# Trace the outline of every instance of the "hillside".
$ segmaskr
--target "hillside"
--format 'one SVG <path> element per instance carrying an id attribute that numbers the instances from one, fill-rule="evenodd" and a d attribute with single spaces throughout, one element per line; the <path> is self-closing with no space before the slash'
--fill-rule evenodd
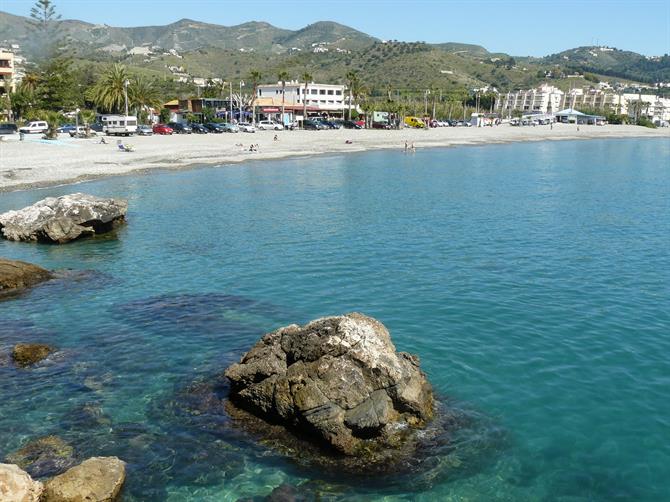
<path id="1" fill-rule="evenodd" d="M 643 82 L 670 81 L 670 62 L 667 57 L 651 58 L 630 52 L 607 48 L 581 47 L 542 58 L 515 58 L 508 55 L 491 53 L 482 46 L 452 42 L 431 44 L 421 42 L 381 41 L 352 28 L 333 22 L 318 22 L 294 31 L 255 21 L 233 26 L 222 26 L 184 18 L 168 25 L 122 28 L 71 20 L 61 21 L 62 32 L 75 44 L 78 68 L 92 75 L 111 62 L 122 62 L 136 71 L 170 80 L 177 76 L 244 80 L 252 70 L 260 70 L 266 82 L 276 81 L 278 72 L 285 70 L 295 79 L 307 70 L 317 81 L 344 82 L 347 71 L 356 70 L 372 95 L 386 95 L 389 91 L 423 94 L 428 88 L 448 92 L 492 86 L 504 91 L 531 87 L 545 81 L 564 89 L 577 85 L 589 85 L 601 78 Z M 19 43 L 29 60 L 40 50 L 31 46 L 28 18 L 0 12 L 0 44 Z M 570 74 L 589 72 L 590 82 Z"/>

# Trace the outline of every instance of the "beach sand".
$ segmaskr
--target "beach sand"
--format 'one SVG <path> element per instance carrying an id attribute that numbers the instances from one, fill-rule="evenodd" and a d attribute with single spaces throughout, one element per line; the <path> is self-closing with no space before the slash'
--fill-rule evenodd
<path id="1" fill-rule="evenodd" d="M 637 126 L 610 125 L 606 126 L 580 126 L 579 131 L 575 125 L 555 124 L 553 130 L 548 126 L 526 127 L 501 126 L 481 128 L 450 127 L 427 130 L 339 130 L 317 131 L 258 131 L 254 133 L 158 136 L 122 138 L 136 149 L 128 153 L 119 151 L 114 137 L 106 137 L 108 144 L 100 144 L 98 139 L 73 139 L 63 133 L 58 141 L 41 140 L 38 135 L 29 136 L 21 143 L 15 134 L 0 141 L 0 191 L 36 188 L 155 169 L 179 169 L 207 165 L 222 165 L 250 160 L 271 159 L 332 153 L 358 152 L 379 149 L 404 149 L 405 141 L 415 144 L 416 148 L 441 147 L 529 141 L 647 137 L 670 138 L 670 129 L 650 129 Z M 248 146 L 253 143 L 259 145 L 259 152 L 250 152 Z M 272 140 L 276 133 L 279 141 Z"/>

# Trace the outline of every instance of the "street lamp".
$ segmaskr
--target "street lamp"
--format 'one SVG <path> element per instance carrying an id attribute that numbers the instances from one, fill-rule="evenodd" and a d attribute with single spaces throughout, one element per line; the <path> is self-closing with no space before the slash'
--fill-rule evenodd
<path id="1" fill-rule="evenodd" d="M 130 82 L 126 79 L 124 82 L 124 88 L 125 108 L 125 115 L 127 118 L 128 114 L 128 94 L 127 89 Z"/>
<path id="2" fill-rule="evenodd" d="M 424 106 L 425 104 L 424 116 L 427 116 L 427 97 L 429 93 L 430 95 L 430 90 L 425 90 L 424 95 Z"/>
<path id="3" fill-rule="evenodd" d="M 246 86 L 244 81 L 240 81 L 240 90 L 238 98 L 239 112 L 239 122 L 242 122 L 242 87 Z"/>
<path id="4" fill-rule="evenodd" d="M 75 133 L 75 137 L 78 137 L 79 133 L 78 118 L 80 111 L 80 110 L 78 107 L 75 111 L 75 126 L 76 124 Z"/>

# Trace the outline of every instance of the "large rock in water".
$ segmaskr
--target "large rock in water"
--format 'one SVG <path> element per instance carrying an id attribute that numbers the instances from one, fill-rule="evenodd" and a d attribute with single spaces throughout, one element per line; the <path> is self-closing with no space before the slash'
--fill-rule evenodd
<path id="1" fill-rule="evenodd" d="M 18 466 L 10 464 L 0 464 L 0 501 L 5 502 L 40 502 L 43 491 L 43 485 L 38 481 L 34 481 L 29 474 L 20 469 Z"/>
<path id="2" fill-rule="evenodd" d="M 117 500 L 125 479 L 125 463 L 116 457 L 92 457 L 62 474 L 55 477 L 45 483 L 45 500 L 49 502 L 73 502 L 77 501 L 98 502 L 112 502 Z"/>
<path id="3" fill-rule="evenodd" d="M 103 233 L 111 230 L 124 221 L 128 205 L 127 200 L 108 198 L 102 198 L 80 193 L 76 193 L 55 198 L 49 197 L 21 210 L 7 212 L 0 215 L 0 231 L 5 238 L 14 241 L 35 241 L 51 243 L 65 243 L 84 236 Z"/>
<path id="4" fill-rule="evenodd" d="M 419 365 L 418 357 L 405 353 L 397 353 L 386 328 L 375 319 L 356 313 L 341 316 L 322 318 L 303 326 L 291 325 L 267 334 L 236 364 L 231 365 L 224 373 L 231 383 L 230 399 L 233 404 L 272 423 L 281 423 L 299 434 L 313 437 L 344 455 L 365 457 L 378 446 L 399 444 L 407 429 L 423 427 L 432 417 L 434 405 L 431 387 Z"/>
<path id="5" fill-rule="evenodd" d="M 0 258 L 0 295 L 4 293 L 30 287 L 47 280 L 52 277 L 51 272 L 38 266 L 28 263 L 20 261 L 9 260 Z"/>

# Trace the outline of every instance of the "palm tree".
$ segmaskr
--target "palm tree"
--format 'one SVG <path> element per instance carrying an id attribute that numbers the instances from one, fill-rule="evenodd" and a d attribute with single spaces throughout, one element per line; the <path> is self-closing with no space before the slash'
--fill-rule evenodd
<path id="1" fill-rule="evenodd" d="M 347 72 L 346 77 L 347 81 L 347 85 L 349 89 L 349 96 L 348 115 L 348 119 L 351 120 L 352 97 L 353 93 L 353 88 L 359 81 L 358 76 L 356 71 L 350 70 L 352 71 Z"/>
<path id="2" fill-rule="evenodd" d="M 248 79 L 252 81 L 253 88 L 253 92 L 251 101 L 252 113 L 252 121 L 255 125 L 255 104 L 257 96 L 257 91 L 259 83 L 262 78 L 262 74 L 256 70 L 252 70 L 249 74 Z"/>
<path id="3" fill-rule="evenodd" d="M 129 91 L 129 100 L 132 106 L 136 107 L 138 118 L 141 111 L 146 108 L 158 108 L 161 104 L 161 98 L 159 90 L 154 84 L 154 82 L 149 80 L 143 76 L 138 75 L 131 80 L 128 91 Z"/>
<path id="4" fill-rule="evenodd" d="M 301 77 L 304 82 L 304 89 L 302 99 L 303 97 L 303 129 L 304 127 L 304 122 L 307 118 L 307 91 L 308 83 L 313 80 L 313 76 L 306 70 Z"/>
<path id="5" fill-rule="evenodd" d="M 290 75 L 287 71 L 283 70 L 278 72 L 278 79 L 282 85 L 282 97 L 281 116 L 282 124 L 284 123 L 285 103 L 285 94 L 286 80 L 290 79 Z"/>
<path id="6" fill-rule="evenodd" d="M 89 99 L 99 107 L 107 111 L 117 112 L 123 109 L 125 101 L 125 83 L 128 79 L 129 75 L 125 67 L 120 64 L 115 64 L 106 70 L 96 84 L 89 91 Z"/>

